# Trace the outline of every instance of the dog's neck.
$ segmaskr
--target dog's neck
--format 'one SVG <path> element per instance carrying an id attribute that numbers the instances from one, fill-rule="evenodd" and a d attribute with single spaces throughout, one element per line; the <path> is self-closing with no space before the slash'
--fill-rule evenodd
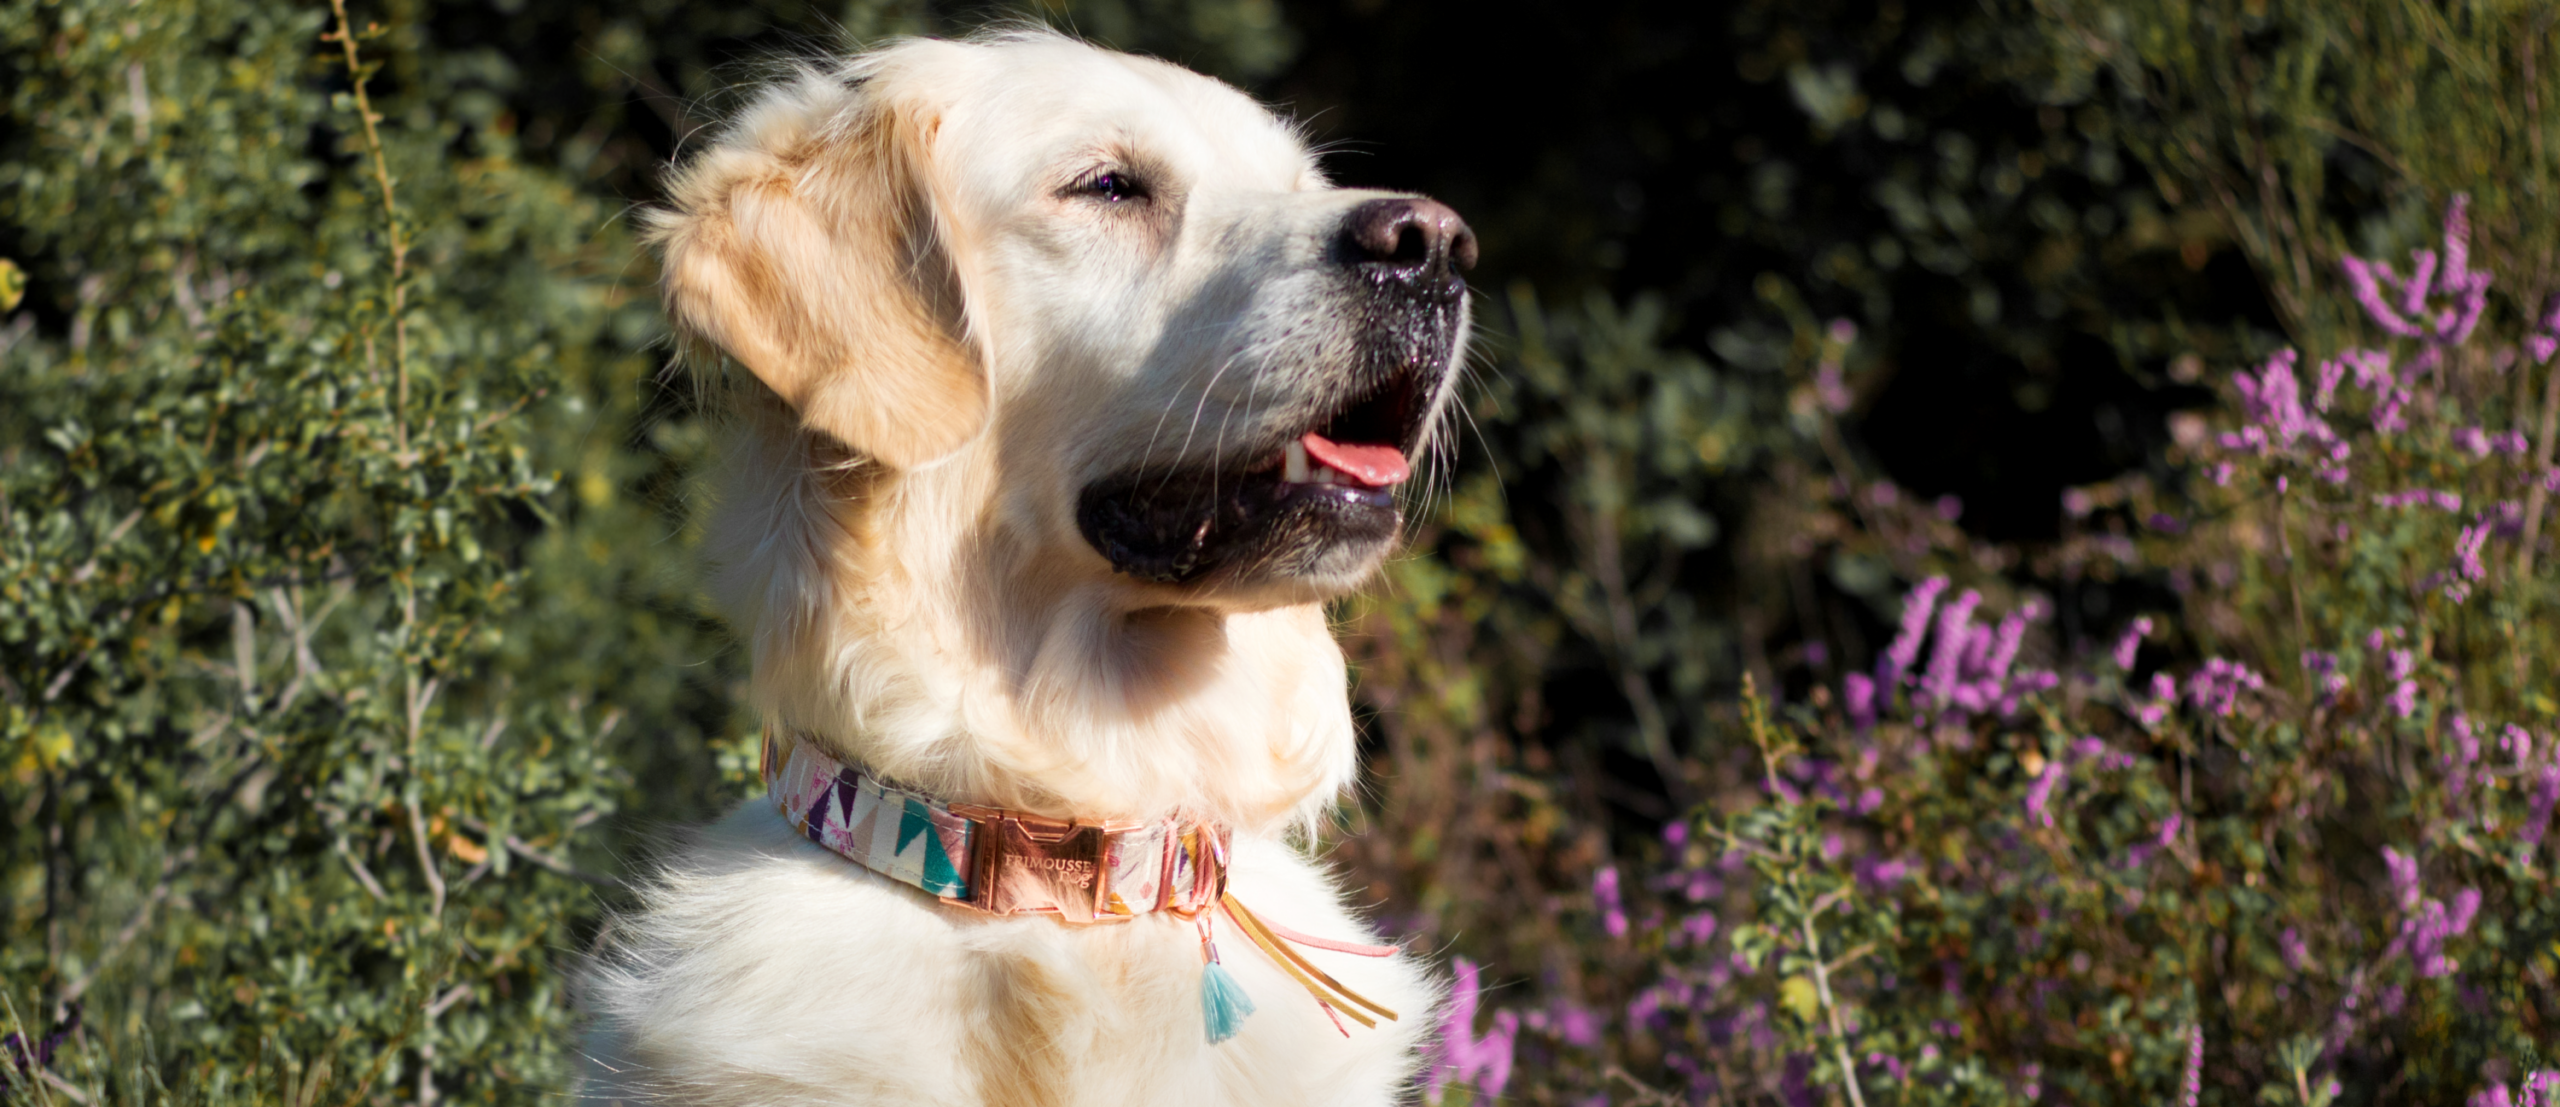
<path id="1" fill-rule="evenodd" d="M 787 411 L 750 410 L 729 458 L 721 506 L 707 536 L 717 598 L 753 651 L 755 702 L 770 721 L 815 735 L 845 761 L 954 800 L 1082 820 L 1153 819 L 1184 811 L 1253 832 L 1312 817 L 1350 781 L 1355 751 L 1345 664 L 1318 605 L 1239 614 L 1174 607 L 1128 609 L 1124 590 L 1082 576 L 994 511 L 993 466 L 965 456 L 929 470 L 900 474 L 851 460 L 788 425 Z"/>

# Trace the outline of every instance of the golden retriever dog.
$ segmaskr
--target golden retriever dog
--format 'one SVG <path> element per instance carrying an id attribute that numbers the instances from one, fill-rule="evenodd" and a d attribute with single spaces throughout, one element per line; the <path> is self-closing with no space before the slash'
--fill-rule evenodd
<path id="1" fill-rule="evenodd" d="M 593 1025 L 583 1097 L 639 1103 L 1036 1105 L 1043 1107 L 1386 1104 L 1406 1100 L 1440 987 L 1424 965 L 1377 942 L 1301 843 L 1356 772 L 1346 664 L 1321 607 L 1369 578 L 1400 535 L 1397 486 L 1433 443 L 1469 329 L 1464 280 L 1476 242 L 1454 211 L 1421 196 L 1333 188 L 1294 128 L 1234 89 L 1171 65 L 1032 30 L 959 41 L 909 40 L 769 86 L 671 177 L 670 206 L 648 216 L 671 314 L 695 361 L 735 363 L 734 432 L 708 534 L 714 594 L 750 651 L 770 789 L 676 850 L 581 979 Z"/>

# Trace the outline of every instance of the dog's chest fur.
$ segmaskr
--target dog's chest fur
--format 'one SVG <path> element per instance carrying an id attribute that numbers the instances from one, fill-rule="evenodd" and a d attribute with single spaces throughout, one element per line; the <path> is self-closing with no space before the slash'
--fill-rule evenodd
<path id="1" fill-rule="evenodd" d="M 753 800 L 708 830 L 671 862 L 639 911 L 619 919 L 607 953 L 586 977 L 586 1005 L 600 1016 L 589 1041 L 584 1099 L 642 1104 L 965 1104 L 992 1107 L 1167 1107 L 1395 1103 L 1411 1072 L 1436 990 L 1412 961 L 1309 952 L 1330 974 L 1405 1016 L 1344 1037 L 1298 985 L 1220 919 L 1218 950 L 1257 1007 L 1233 1040 L 1207 1043 L 1200 1000 L 1201 953 L 1195 924 L 1166 915 L 1113 925 L 1069 926 L 1044 917 L 993 918 L 946 906 L 794 836 L 765 800 Z M 1238 836 L 1229 887 L 1258 912 L 1294 929 L 1336 938 L 1364 937 L 1315 866 L 1282 843 Z"/>

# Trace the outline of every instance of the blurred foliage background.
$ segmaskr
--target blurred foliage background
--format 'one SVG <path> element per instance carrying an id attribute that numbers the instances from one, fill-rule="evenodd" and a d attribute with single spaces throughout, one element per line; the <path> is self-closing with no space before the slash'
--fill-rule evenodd
<path id="1" fill-rule="evenodd" d="M 1749 807 L 1759 767 L 1733 707 L 1746 676 L 1782 710 L 1832 710 L 1844 677 L 1873 669 L 1914 580 L 1950 573 L 2005 611 L 2034 598 L 2054 612 L 2025 648 L 2050 665 L 2091 654 L 2140 613 L 2186 613 L 2178 557 L 2091 557 L 2121 518 L 2064 509 L 2067 492 L 2189 515 L 2196 429 L 2222 412 L 2228 371 L 2290 342 L 2319 357 L 2379 337 L 2343 290 L 2338 261 L 2432 243 L 2447 198 L 2467 190 L 2494 324 L 2521 335 L 2559 284 L 2551 12 L 2487 0 L 2307 0 L 1619 3 L 1562 9 L 1413 0 L 1026 0 L 1022 3 L 362 0 L 347 10 L 235 0 L 5 0 L 0 17 L 0 583 L 0 975 L 13 1095 L 124 1101 L 529 1101 L 556 1090 L 571 1065 L 566 967 L 658 837 L 746 794 L 750 721 L 733 711 L 739 658 L 692 588 L 687 482 L 708 441 L 687 389 L 661 378 L 663 325 L 626 213 L 656 197 L 657 172 L 779 58 L 1025 15 L 1226 77 L 1308 122 L 1342 183 L 1424 190 L 1456 205 L 1483 237 L 1472 425 L 1440 498 L 1376 593 L 1350 605 L 1370 775 L 1328 844 L 1399 931 L 1474 959 L 1521 1000 L 1625 1006 L 1651 971 L 1594 938 L 1594 873 L 1667 863 L 1662 832 L 1686 810 Z M 1669 1047 L 1631 1032 L 1618 1053 L 1537 1070 L 1509 1093 L 1547 1103 L 1666 1095 Z M 2242 604 L 2150 649 L 2146 670 L 2246 646 L 2269 672 L 2319 644 Z M 2208 1099 L 2247 1103 L 2275 1055 L 2220 1043 L 2294 1032 L 2223 1022 Z M 2519 369 L 2498 386 L 2547 467 L 2560 377 Z M 1718 1097 L 1816 1095 L 1788 1068 L 1716 1080 Z M 2427 1071 L 2449 1097 L 2485 1076 Z M 2519 664 L 2509 701 L 2543 687 Z"/>

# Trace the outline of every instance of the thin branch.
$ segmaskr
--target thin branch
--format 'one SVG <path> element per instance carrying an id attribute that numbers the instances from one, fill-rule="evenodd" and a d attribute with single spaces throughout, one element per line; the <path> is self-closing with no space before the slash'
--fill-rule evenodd
<path id="1" fill-rule="evenodd" d="M 79 977 L 65 988 L 58 1002 L 67 1004 L 78 1000 L 94 982 L 102 969 L 138 936 L 155 908 L 167 898 L 176 874 L 195 860 L 199 847 L 190 845 L 178 853 L 164 858 L 162 870 L 153 889 L 133 915 Z"/>
<path id="2" fill-rule="evenodd" d="M 405 316 L 405 281 L 408 244 L 401 232 L 394 186 L 377 126 L 381 117 L 370 107 L 367 76 L 358 54 L 357 39 L 344 0 L 330 0 L 339 30 L 323 34 L 323 41 L 335 41 L 342 46 L 356 105 L 386 219 L 386 239 L 391 253 L 390 296 L 395 381 L 394 424 L 395 447 L 405 464 L 409 463 L 405 416 L 408 391 Z"/>
<path id="3" fill-rule="evenodd" d="M 428 1005 L 425 1014 L 430 1022 L 455 1005 L 472 997 L 474 988 L 468 983 L 458 984 Z"/>
<path id="4" fill-rule="evenodd" d="M 389 897 L 382 886 L 360 859 L 348 848 L 345 837 L 341 833 L 335 844 L 336 851 L 344 858 L 362 887 L 378 902 L 388 902 Z"/>
<path id="5" fill-rule="evenodd" d="M 62 1077 L 49 1070 L 38 1070 L 43 1080 L 74 1103 L 87 1107 L 95 1102 L 89 1095 Z"/>
<path id="6" fill-rule="evenodd" d="M 537 848 L 511 834 L 503 837 L 500 844 L 509 851 L 545 869 L 599 887 L 620 888 L 623 882 L 617 878 L 581 870 L 555 855 Z M 492 836 L 488 823 L 471 816 L 462 816 L 459 821 L 467 827 L 486 836 Z"/>
<path id="7" fill-rule="evenodd" d="M 231 604 L 234 662 L 244 713 L 254 718 L 258 708 L 256 661 L 255 618 L 247 603 L 235 599 Z"/>
<path id="8" fill-rule="evenodd" d="M 1836 973 L 1875 951 L 1875 944 L 1870 942 L 1861 944 L 1831 962 L 1825 967 L 1827 973 Z"/>
<path id="9" fill-rule="evenodd" d="M 116 524 L 93 550 L 102 551 L 118 542 L 139 522 L 145 512 L 140 508 L 136 508 Z M 72 573 L 68 583 L 75 585 L 84 584 L 94 576 L 99 566 L 99 552 L 93 552 L 92 556 Z"/>
<path id="10" fill-rule="evenodd" d="M 1635 1093 L 1638 1105 L 1657 1105 L 1661 1107 L 1685 1107 L 1685 1101 L 1669 1092 L 1656 1088 L 1638 1078 L 1619 1065 L 1612 1063 L 1605 1067 L 1604 1076 L 1624 1083 Z"/>
<path id="11" fill-rule="evenodd" d="M 1865 1107 L 1853 1058 L 1848 1046 L 1848 1032 L 1831 990 L 1829 970 L 1821 958 L 1819 937 L 1810 914 L 1800 922 L 1800 929 L 1806 943 L 1806 951 L 1811 960 L 1817 996 L 1832 1034 L 1836 1060 L 1842 1070 L 1843 1084 L 1853 1107 Z"/>
<path id="12" fill-rule="evenodd" d="M 448 890 L 433 855 L 425 821 L 420 803 L 403 803 L 406 810 L 408 824 L 422 871 L 428 883 L 431 897 L 430 917 L 440 917 Z"/>

